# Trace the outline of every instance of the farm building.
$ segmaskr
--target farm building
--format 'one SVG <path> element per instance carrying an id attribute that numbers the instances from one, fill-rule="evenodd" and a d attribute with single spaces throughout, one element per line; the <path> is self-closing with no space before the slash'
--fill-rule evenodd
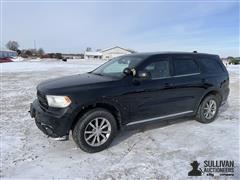
<path id="1" fill-rule="evenodd" d="M 84 59 L 102 59 L 102 53 L 101 52 L 97 52 L 87 51 L 84 53 Z"/>
<path id="2" fill-rule="evenodd" d="M 105 49 L 104 49 L 100 51 L 94 52 L 85 52 L 84 54 L 84 58 L 87 59 L 107 59 L 105 60 L 111 59 L 115 57 L 121 56 L 123 55 L 130 54 L 134 52 L 135 51 L 127 49 L 117 46 L 114 47 Z"/>

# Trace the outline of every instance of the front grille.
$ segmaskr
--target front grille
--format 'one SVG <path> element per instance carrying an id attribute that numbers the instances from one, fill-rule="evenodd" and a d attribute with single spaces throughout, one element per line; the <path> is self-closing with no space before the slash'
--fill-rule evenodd
<path id="1" fill-rule="evenodd" d="M 37 94 L 38 100 L 39 102 L 42 107 L 48 109 L 48 103 L 45 95 L 44 95 L 38 91 L 37 90 Z"/>

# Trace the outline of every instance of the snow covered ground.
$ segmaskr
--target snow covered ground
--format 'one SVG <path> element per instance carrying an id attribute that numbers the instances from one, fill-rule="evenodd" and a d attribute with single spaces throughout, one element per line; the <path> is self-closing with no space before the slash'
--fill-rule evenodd
<path id="1" fill-rule="evenodd" d="M 201 163 L 205 160 L 235 160 L 235 179 L 239 179 L 239 131 L 240 93 L 239 89 L 240 81 L 240 66 L 227 66 L 230 73 L 230 84 L 231 92 L 229 98 L 228 103 L 221 107 L 219 116 L 212 124 L 202 124 L 190 119 L 186 120 L 179 120 L 179 123 L 171 123 L 167 125 L 160 124 L 154 127 L 148 127 L 144 129 L 132 131 L 126 131 L 119 134 L 109 149 L 95 154 L 89 154 L 84 152 L 77 148 L 72 139 L 65 142 L 55 141 L 44 136 L 42 132 L 38 130 L 28 113 L 29 105 L 36 97 L 36 85 L 42 81 L 48 79 L 61 76 L 79 73 L 83 73 L 91 70 L 104 62 L 102 61 L 88 61 L 84 60 L 76 61 L 73 60 L 68 62 L 57 61 L 21 62 L 6 63 L 0 64 L 1 70 L 1 121 L 0 125 L 1 135 L 1 161 L 0 178 L 28 179 L 44 178 L 55 179 L 59 178 L 100 179 L 144 179 L 148 178 L 169 179 L 185 179 L 188 173 L 191 169 L 190 163 L 195 160 Z"/>

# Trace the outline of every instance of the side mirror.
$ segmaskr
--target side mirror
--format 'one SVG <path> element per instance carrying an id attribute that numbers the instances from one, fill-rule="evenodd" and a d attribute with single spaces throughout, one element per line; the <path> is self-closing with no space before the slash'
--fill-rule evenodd
<path id="1" fill-rule="evenodd" d="M 130 68 L 126 68 L 123 70 L 123 74 L 128 75 L 126 76 L 131 75 L 131 69 Z"/>
<path id="2" fill-rule="evenodd" d="M 129 75 L 135 76 L 136 74 L 136 70 L 134 68 L 130 69 L 131 68 L 125 68 L 123 71 L 124 74 L 128 76 Z"/>
<path id="3" fill-rule="evenodd" d="M 150 72 L 146 71 L 139 71 L 137 75 L 138 78 L 144 80 L 151 79 L 151 75 Z"/>

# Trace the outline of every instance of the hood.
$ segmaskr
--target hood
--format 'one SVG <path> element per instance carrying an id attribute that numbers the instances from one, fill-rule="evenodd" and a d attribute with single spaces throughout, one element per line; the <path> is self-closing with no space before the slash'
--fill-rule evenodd
<path id="1" fill-rule="evenodd" d="M 50 80 L 46 81 L 43 82 L 38 85 L 37 88 L 39 91 L 47 93 L 50 92 L 56 94 L 58 93 L 57 90 L 61 90 L 62 92 L 65 90 L 70 89 L 74 89 L 83 86 L 95 85 L 99 83 L 103 83 L 112 81 L 116 80 L 115 78 L 97 75 L 89 73 L 85 73 L 87 74 L 81 74 L 63 77 Z"/>

